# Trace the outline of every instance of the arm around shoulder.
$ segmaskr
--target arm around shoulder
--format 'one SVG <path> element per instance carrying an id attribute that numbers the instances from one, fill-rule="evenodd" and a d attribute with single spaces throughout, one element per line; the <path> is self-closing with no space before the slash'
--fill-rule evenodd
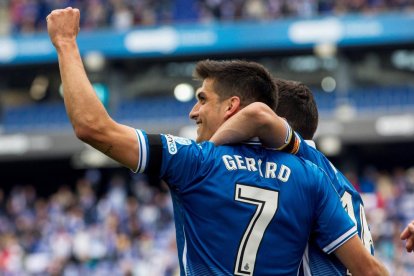
<path id="1" fill-rule="evenodd" d="M 284 145 L 287 132 L 286 123 L 284 119 L 276 115 L 270 107 L 263 103 L 259 102 L 254 102 L 242 109 L 226 121 L 222 125 L 213 136 L 210 141 L 218 145 L 241 142 L 254 137 L 259 137 L 264 146 L 271 148 L 277 148 Z"/>

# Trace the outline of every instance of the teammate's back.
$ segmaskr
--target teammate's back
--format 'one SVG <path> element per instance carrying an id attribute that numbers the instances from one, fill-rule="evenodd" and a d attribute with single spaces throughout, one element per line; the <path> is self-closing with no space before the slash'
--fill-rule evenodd
<path id="1" fill-rule="evenodd" d="M 357 227 L 359 235 L 366 248 L 373 256 L 374 250 L 372 238 L 366 218 L 362 199 L 360 195 L 342 173 L 335 168 L 331 162 L 308 141 L 303 139 L 300 135 L 296 134 L 296 137 L 301 141 L 297 155 L 310 161 L 325 171 L 339 195 L 343 206 Z M 304 260 L 304 275 L 347 275 L 347 269 L 335 256 L 331 255 L 328 256 L 320 250 L 316 243 L 311 238 Z"/>
<path id="2" fill-rule="evenodd" d="M 162 136 L 164 145 L 161 175 L 171 188 L 174 205 L 180 262 L 183 275 L 296 275 L 310 233 L 314 231 L 318 245 L 326 252 L 331 252 L 356 233 L 356 229 L 337 199 L 337 195 L 326 176 L 319 168 L 307 161 L 285 153 L 271 151 L 258 146 L 226 146 L 216 147 L 211 143 L 207 142 L 200 145 L 193 143 L 184 143 L 178 138 L 170 136 Z M 168 149 L 172 147 L 177 149 L 171 153 Z M 180 142 L 172 143 L 173 139 Z"/>

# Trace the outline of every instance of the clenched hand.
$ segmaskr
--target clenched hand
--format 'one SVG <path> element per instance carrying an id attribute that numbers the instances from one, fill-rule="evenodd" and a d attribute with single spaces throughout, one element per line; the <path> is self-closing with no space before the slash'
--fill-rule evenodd
<path id="1" fill-rule="evenodd" d="M 80 17 L 80 10 L 69 7 L 64 9 L 58 9 L 54 10 L 46 17 L 47 23 L 47 27 L 49 36 L 54 46 L 58 48 L 66 43 L 72 43 L 76 41 L 76 37 L 80 29 L 79 25 Z"/>

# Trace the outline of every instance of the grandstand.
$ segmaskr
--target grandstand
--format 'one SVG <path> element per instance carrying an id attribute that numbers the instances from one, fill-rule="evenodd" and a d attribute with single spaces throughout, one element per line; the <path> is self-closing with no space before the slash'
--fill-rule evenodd
<path id="1" fill-rule="evenodd" d="M 195 99 L 183 102 L 174 97 L 174 88 L 181 83 L 197 88 L 191 74 L 196 61 L 207 58 L 225 59 L 238 58 L 258 61 L 270 69 L 275 76 L 302 81 L 314 90 L 321 117 L 316 140 L 318 146 L 347 176 L 364 197 L 368 219 L 374 238 L 377 256 L 386 264 L 392 275 L 412 275 L 414 268 L 413 256 L 406 254 L 398 235 L 403 226 L 414 217 L 414 68 L 414 28 L 414 2 L 409 0 L 391 1 L 315 1 L 260 0 L 204 1 L 100 1 L 73 1 L 81 10 L 82 31 L 79 36 L 81 52 L 91 80 L 110 114 L 118 121 L 156 133 L 169 133 L 191 137 L 194 133 L 193 124 L 187 117 Z M 165 188 L 151 188 L 152 179 L 133 174 L 87 147 L 75 138 L 64 108 L 56 55 L 45 31 L 45 17 L 51 9 L 60 7 L 61 1 L 0 1 L 0 151 L 0 275 L 125 275 L 178 275 L 171 204 Z"/>

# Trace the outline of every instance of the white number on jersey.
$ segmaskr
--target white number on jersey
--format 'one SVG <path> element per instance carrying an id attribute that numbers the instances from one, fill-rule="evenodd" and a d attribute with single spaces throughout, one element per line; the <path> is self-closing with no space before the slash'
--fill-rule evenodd
<path id="1" fill-rule="evenodd" d="M 362 203 L 360 206 L 361 230 L 361 238 L 364 245 L 367 250 L 371 253 L 371 249 L 373 246 L 373 241 L 372 236 L 370 231 L 363 206 L 362 207 Z"/>
<path id="2" fill-rule="evenodd" d="M 373 246 L 373 243 L 371 233 L 370 233 L 363 206 L 360 203 L 360 210 L 359 217 L 361 224 L 361 233 L 359 233 L 363 244 L 367 250 L 371 253 L 371 246 Z M 344 208 L 347 212 L 350 217 L 356 225 L 357 225 L 352 198 L 351 194 L 347 192 L 345 192 L 341 198 L 342 204 Z M 352 275 L 349 271 L 348 269 L 347 271 L 347 275 Z"/>
<path id="3" fill-rule="evenodd" d="M 359 217 L 361 224 L 361 230 L 360 237 L 366 249 L 371 253 L 371 248 L 373 245 L 372 237 L 369 229 L 364 209 L 362 205 L 363 204 L 360 204 L 360 208 Z M 352 220 L 354 221 L 355 225 L 357 225 L 351 193 L 345 192 L 341 198 L 342 204 L 345 209 Z"/>
<path id="4" fill-rule="evenodd" d="M 258 249 L 267 227 L 278 209 L 278 191 L 274 191 L 240 184 L 236 184 L 235 200 L 246 203 L 256 205 L 257 207 L 256 211 L 249 223 L 245 231 L 238 250 L 238 251 L 234 274 L 238 276 L 249 276 L 253 275 Z"/>

